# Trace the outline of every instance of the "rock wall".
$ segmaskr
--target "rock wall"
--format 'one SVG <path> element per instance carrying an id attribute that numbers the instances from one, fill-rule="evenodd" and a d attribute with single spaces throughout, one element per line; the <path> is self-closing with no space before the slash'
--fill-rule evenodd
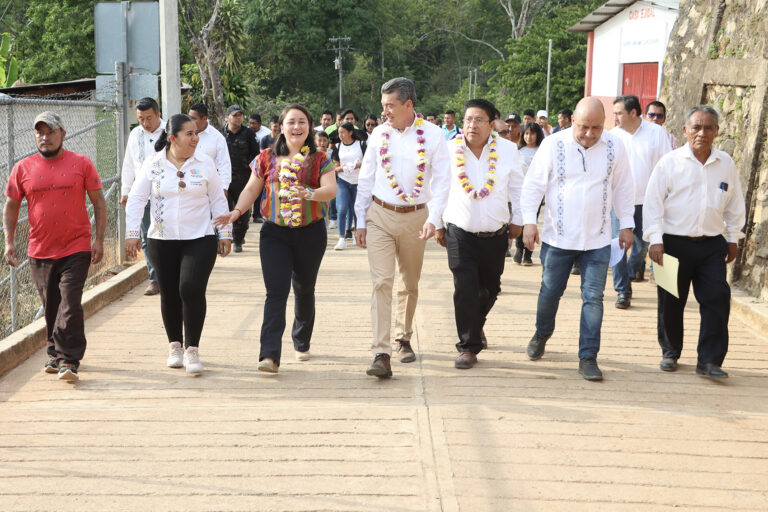
<path id="1" fill-rule="evenodd" d="M 768 0 L 681 0 L 679 15 L 671 34 L 665 61 L 660 98 L 669 109 L 666 126 L 683 143 L 682 129 L 686 109 L 703 102 L 715 107 L 721 115 L 719 136 L 715 142 L 716 146 L 732 155 L 738 167 L 747 203 L 746 237 L 740 245 L 737 260 L 730 270 L 733 283 L 748 293 L 768 301 L 768 143 L 768 32 Z"/>

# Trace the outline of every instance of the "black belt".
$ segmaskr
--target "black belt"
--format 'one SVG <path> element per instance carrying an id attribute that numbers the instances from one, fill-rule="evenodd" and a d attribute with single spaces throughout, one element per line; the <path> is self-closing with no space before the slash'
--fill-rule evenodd
<path id="1" fill-rule="evenodd" d="M 669 236 L 683 239 L 696 242 L 703 241 L 712 238 L 717 238 L 714 236 L 694 236 L 696 237 L 691 236 L 677 235 L 668 234 L 665 236 Z"/>
<path id="2" fill-rule="evenodd" d="M 455 228 L 460 229 L 465 232 L 472 235 L 482 238 L 487 238 L 499 236 L 508 232 L 508 225 L 506 224 L 502 226 L 499 230 L 492 232 L 471 232 L 464 230 L 461 228 L 452 224 L 448 223 L 447 226 L 451 226 Z"/>

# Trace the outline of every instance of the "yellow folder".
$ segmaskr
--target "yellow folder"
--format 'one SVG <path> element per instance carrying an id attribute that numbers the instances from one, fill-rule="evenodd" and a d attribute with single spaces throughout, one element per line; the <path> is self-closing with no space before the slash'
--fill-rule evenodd
<path id="1" fill-rule="evenodd" d="M 654 277 L 657 285 L 660 286 L 677 298 L 679 298 L 678 284 L 678 278 L 679 260 L 675 257 L 665 253 L 663 256 L 662 260 L 664 264 L 662 265 L 655 263 L 653 268 L 654 272 Z"/>

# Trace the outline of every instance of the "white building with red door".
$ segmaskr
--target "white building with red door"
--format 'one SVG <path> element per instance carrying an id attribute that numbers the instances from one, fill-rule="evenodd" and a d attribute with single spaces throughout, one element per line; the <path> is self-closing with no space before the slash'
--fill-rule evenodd
<path id="1" fill-rule="evenodd" d="M 568 30 L 575 32 L 588 32 L 588 38 L 585 80 L 585 96 L 596 96 L 605 104 L 607 113 L 612 112 L 612 102 L 618 95 L 633 94 L 640 98 L 643 109 L 650 102 L 656 100 L 661 87 L 662 69 L 668 40 L 678 14 L 680 0 L 610 0 Z M 606 127 L 614 127 L 613 117 L 609 114 L 606 118 Z"/>

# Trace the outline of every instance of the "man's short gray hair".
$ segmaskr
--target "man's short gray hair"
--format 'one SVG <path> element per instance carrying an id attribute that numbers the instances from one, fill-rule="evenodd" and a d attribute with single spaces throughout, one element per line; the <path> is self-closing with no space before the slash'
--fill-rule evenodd
<path id="1" fill-rule="evenodd" d="M 416 105 L 416 95 L 414 82 L 408 78 L 402 77 L 398 77 L 390 80 L 383 84 L 381 88 L 381 95 L 395 93 L 397 93 L 397 98 L 404 103 L 408 100 L 411 100 L 414 106 Z"/>
<path id="2" fill-rule="evenodd" d="M 693 107 L 688 110 L 685 116 L 685 122 L 687 126 L 691 117 L 691 116 L 697 112 L 703 112 L 709 114 L 711 114 L 715 122 L 715 125 L 719 126 L 719 115 L 717 111 L 713 107 L 706 105 L 698 105 Z"/>

